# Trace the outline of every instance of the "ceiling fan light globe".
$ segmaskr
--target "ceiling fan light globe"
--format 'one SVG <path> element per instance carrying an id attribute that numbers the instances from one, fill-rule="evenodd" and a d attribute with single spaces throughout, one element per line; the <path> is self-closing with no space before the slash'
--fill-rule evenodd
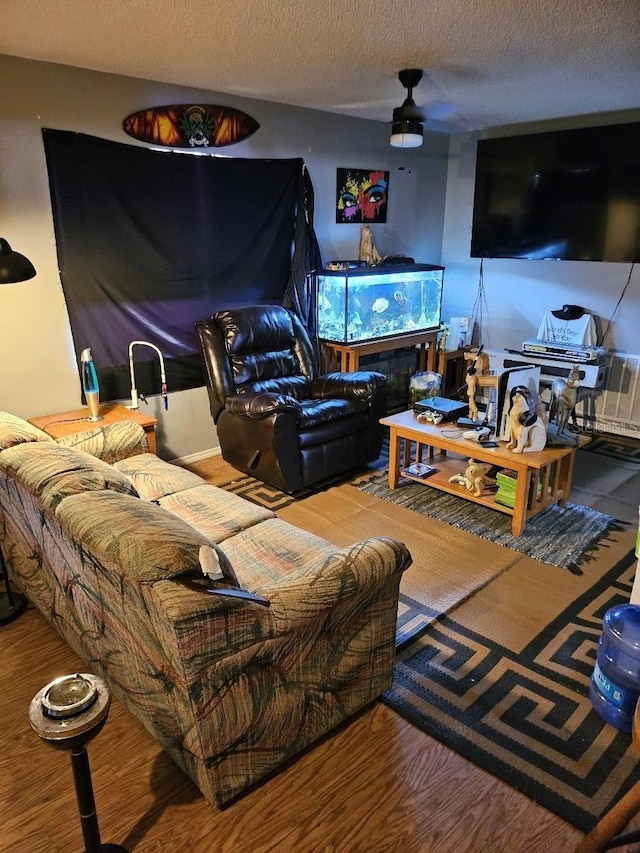
<path id="1" fill-rule="evenodd" d="M 413 121 L 405 121 L 403 122 L 394 122 L 392 126 L 392 131 L 390 139 L 390 146 L 400 148 L 416 148 L 421 146 L 423 142 L 423 127 L 419 122 Z"/>

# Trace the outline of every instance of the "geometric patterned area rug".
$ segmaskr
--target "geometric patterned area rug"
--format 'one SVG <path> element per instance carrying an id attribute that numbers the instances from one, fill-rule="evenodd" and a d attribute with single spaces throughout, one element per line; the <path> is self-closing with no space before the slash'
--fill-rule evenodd
<path id="1" fill-rule="evenodd" d="M 529 520 L 522 534 L 516 538 L 511 532 L 511 517 L 453 495 L 435 490 L 407 478 L 401 478 L 398 488 L 393 490 L 388 487 L 386 479 L 380 477 L 357 486 L 361 491 L 413 510 L 519 552 L 539 561 L 569 570 L 575 574 L 583 574 L 580 566 L 591 558 L 590 552 L 609 531 L 621 529 L 622 524 L 610 516 L 590 508 L 569 503 L 562 507 L 555 504 Z"/>
<path id="2" fill-rule="evenodd" d="M 584 450 L 619 460 L 633 462 L 640 465 L 640 440 L 636 438 L 605 434 L 599 434 L 592 437 L 591 442 L 584 447 Z"/>
<path id="3" fill-rule="evenodd" d="M 332 478 L 314 486 L 308 487 L 293 495 L 283 492 L 275 487 L 238 472 L 238 476 L 229 482 L 218 484 L 219 487 L 236 494 L 258 505 L 277 511 L 295 502 L 344 482 L 352 475 L 344 474 Z M 367 480 L 388 469 L 388 436 L 384 441 L 379 459 L 367 467 L 367 471 L 360 474 L 360 481 Z"/>
<path id="4" fill-rule="evenodd" d="M 456 622 L 455 612 L 431 624 L 422 635 L 398 654 L 393 687 L 383 696 L 383 701 L 413 724 L 476 764 L 511 785 L 586 833 L 597 821 L 640 777 L 639 759 L 629 737 L 603 722 L 590 705 L 588 690 L 604 613 L 613 605 L 628 602 L 637 560 L 632 551 L 537 634 L 523 649 L 515 651 Z"/>

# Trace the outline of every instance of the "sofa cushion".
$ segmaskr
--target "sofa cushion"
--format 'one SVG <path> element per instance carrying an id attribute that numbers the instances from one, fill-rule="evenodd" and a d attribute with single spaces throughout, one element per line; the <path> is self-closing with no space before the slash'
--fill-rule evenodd
<path id="1" fill-rule="evenodd" d="M 113 467 L 126 476 L 131 482 L 142 499 L 148 501 L 156 501 L 168 495 L 201 485 L 205 483 L 203 479 L 194 473 L 160 459 L 153 454 L 147 453 L 130 458 L 124 459 L 115 463 Z"/>
<path id="2" fill-rule="evenodd" d="M 298 528 L 277 517 L 253 526 L 224 541 L 221 546 L 233 567 L 240 586 L 258 592 L 265 590 L 283 580 L 290 580 L 306 573 L 307 566 L 321 558 L 330 556 L 338 550 L 337 546 L 318 536 Z"/>
<path id="3" fill-rule="evenodd" d="M 21 443 L 34 442 L 54 442 L 53 438 L 43 431 L 35 427 L 23 419 L 4 411 L 0 411 L 0 451 Z"/>
<path id="4" fill-rule="evenodd" d="M 140 424 L 130 420 L 124 420 L 57 438 L 56 442 L 60 445 L 81 450 L 109 464 L 113 464 L 118 461 L 139 454 L 148 453 L 149 449 L 147 436 Z"/>
<path id="5" fill-rule="evenodd" d="M 13 477 L 38 498 L 44 507 L 52 511 L 67 496 L 94 490 L 110 490 L 138 497 L 135 489 L 129 479 L 109 465 L 85 452 L 60 446 L 55 441 L 47 442 L 38 441 L 13 446 L 0 452 L 0 467 Z"/>
<path id="6" fill-rule="evenodd" d="M 83 495 L 75 495 L 65 498 L 56 508 L 56 516 L 63 528 L 101 562 L 112 566 L 121 574 L 139 583 L 148 583 L 181 575 L 202 576 L 199 559 L 200 548 L 204 545 L 213 547 L 222 563 L 228 563 L 224 554 L 204 536 L 189 525 L 166 510 L 154 504 L 139 500 L 128 495 L 111 492 L 90 492 Z"/>
<path id="7" fill-rule="evenodd" d="M 159 504 L 189 524 L 213 542 L 221 542 L 245 529 L 275 516 L 271 510 L 259 506 L 239 496 L 207 483 L 193 488 L 187 489 L 160 499 Z"/>

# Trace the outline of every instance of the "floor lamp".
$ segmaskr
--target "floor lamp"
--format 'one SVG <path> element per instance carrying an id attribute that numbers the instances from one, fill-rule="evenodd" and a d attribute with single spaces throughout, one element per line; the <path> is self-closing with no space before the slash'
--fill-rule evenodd
<path id="1" fill-rule="evenodd" d="M 0 284 L 7 284 L 18 283 L 30 279 L 36 275 L 36 271 L 31 262 L 24 256 L 12 250 L 11 246 L 4 238 L 0 238 Z M 26 609 L 27 601 L 24 595 L 12 591 L 8 572 L 1 549 L 0 550 L 0 580 L 4 587 L 4 591 L 0 593 L 0 625 L 6 624 L 14 620 Z"/>
<path id="2" fill-rule="evenodd" d="M 18 283 L 32 278 L 36 275 L 36 271 L 32 263 L 23 255 L 12 250 L 11 246 L 4 238 L 0 238 L 0 284 L 5 284 Z"/>

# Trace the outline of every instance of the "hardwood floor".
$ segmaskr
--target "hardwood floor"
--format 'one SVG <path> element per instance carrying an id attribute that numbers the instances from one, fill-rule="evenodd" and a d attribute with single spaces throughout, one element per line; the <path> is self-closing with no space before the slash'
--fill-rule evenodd
<path id="1" fill-rule="evenodd" d="M 491 852 L 570 850 L 581 835 L 553 815 L 427 736 L 378 702 L 276 775 L 220 812 L 207 803 L 133 716 L 114 699 L 106 726 L 88 748 L 102 841 L 121 844 L 140 853 L 192 851 L 196 853 L 279 851 L 319 851 L 325 853 L 368 851 L 493 851 Z M 28 720 L 29 702 L 55 676 L 85 669 L 84 664 L 32 608 L 17 621 L 2 628 L 2 661 L 0 684 L 4 712 L 0 741 L 0 769 L 2 776 L 0 850 L 15 853 L 60 853 L 83 849 L 69 756 L 46 745 L 31 731 Z"/>
<path id="2" fill-rule="evenodd" d="M 88 748 L 102 842 L 120 844 L 137 853 L 259 853 L 264 850 L 303 853 L 361 853 L 392 851 L 407 853 L 552 853 L 572 850 L 582 834 L 532 801 L 427 736 L 381 703 L 376 703 L 265 782 L 220 812 L 208 804 L 135 718 L 114 699 L 106 726 Z M 36 611 L 31 608 L 16 621 L 1 628 L 0 689 L 4 719 L 0 734 L 0 850 L 15 853 L 64 853 L 84 849 L 68 753 L 50 748 L 31 731 L 28 720 L 29 703 L 35 694 L 54 677 L 86 668 Z M 228 475 L 223 462 L 198 466 L 213 481 L 222 482 Z"/>

